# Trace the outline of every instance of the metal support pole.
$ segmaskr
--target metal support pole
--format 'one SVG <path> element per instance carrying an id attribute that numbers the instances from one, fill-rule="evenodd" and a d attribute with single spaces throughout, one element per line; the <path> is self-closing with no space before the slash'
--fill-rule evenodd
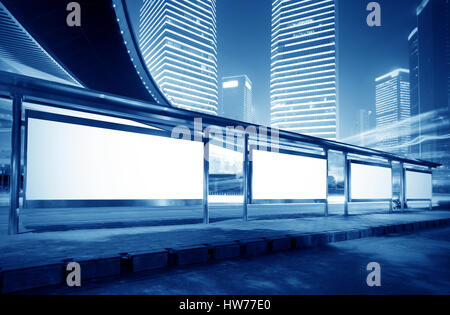
<path id="1" fill-rule="evenodd" d="M 209 224 L 210 222 L 209 211 L 209 205 L 208 201 L 209 193 L 209 157 L 210 159 L 209 150 L 209 135 L 205 135 L 204 140 L 203 138 L 204 150 L 204 179 L 203 200 L 203 223 L 205 224 Z"/>
<path id="2" fill-rule="evenodd" d="M 433 209 L 433 188 L 432 177 L 431 179 L 431 197 L 430 201 L 429 210 L 432 211 Z M 428 169 L 431 174 L 431 178 L 432 176 L 432 168 L 430 168 Z"/>
<path id="3" fill-rule="evenodd" d="M 249 139 L 249 134 L 246 133 L 244 136 L 244 163 L 243 167 L 244 177 L 244 182 L 243 193 L 244 197 L 243 206 L 243 219 L 244 221 L 248 221 L 248 205 L 251 201 L 250 194 L 251 187 L 250 186 L 251 182 L 250 181 L 250 172 Z"/>
<path id="4" fill-rule="evenodd" d="M 329 193 L 329 189 L 328 185 L 329 185 L 328 181 L 329 175 L 329 150 L 327 149 L 325 149 L 326 163 L 326 194 L 324 208 L 324 216 L 327 217 L 328 217 L 329 213 L 329 204 L 328 199 Z"/>
<path id="5" fill-rule="evenodd" d="M 350 191 L 350 167 L 348 159 L 348 153 L 344 152 L 344 202 L 344 215 L 347 216 L 349 215 L 349 211 Z"/>
<path id="6" fill-rule="evenodd" d="M 406 181 L 405 177 L 406 175 L 404 163 L 401 163 L 400 165 L 401 169 L 400 176 L 400 197 L 401 211 L 404 212 L 407 205 L 406 204 Z"/>
<path id="7" fill-rule="evenodd" d="M 11 170 L 10 179 L 10 204 L 9 219 L 8 234 L 11 235 L 18 234 L 19 230 L 19 199 L 21 175 L 21 136 L 22 114 L 22 96 L 14 96 L 12 106 L 11 152 L 11 159 L 10 166 Z"/>
<path id="8" fill-rule="evenodd" d="M 393 209 L 394 191 L 394 171 L 393 166 L 394 164 L 392 160 L 390 161 L 391 171 L 391 198 L 389 206 L 389 213 L 393 213 Z"/>

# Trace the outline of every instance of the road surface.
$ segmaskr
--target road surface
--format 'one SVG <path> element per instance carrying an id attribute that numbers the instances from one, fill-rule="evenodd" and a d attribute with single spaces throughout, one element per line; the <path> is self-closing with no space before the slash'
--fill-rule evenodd
<path id="1" fill-rule="evenodd" d="M 241 259 L 175 269 L 169 269 L 155 273 L 147 273 L 132 275 L 126 278 L 107 280 L 91 283 L 82 283 L 81 288 L 64 288 L 39 290 L 31 293 L 50 294 L 179 294 L 186 295 L 229 294 L 254 294 L 259 295 L 296 294 L 450 294 L 450 228 L 445 228 L 402 235 L 395 235 L 336 243 L 321 248 L 299 251 L 293 251 L 253 258 Z M 367 274 L 366 267 L 371 262 L 378 262 L 381 267 L 381 287 L 368 287 L 366 282 Z"/>

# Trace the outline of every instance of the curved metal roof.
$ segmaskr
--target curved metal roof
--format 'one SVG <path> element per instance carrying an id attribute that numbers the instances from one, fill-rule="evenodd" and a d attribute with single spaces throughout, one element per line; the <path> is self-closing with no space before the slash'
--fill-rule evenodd
<path id="1" fill-rule="evenodd" d="M 130 97 L 169 106 L 169 103 L 157 87 L 147 69 L 141 55 L 138 44 L 131 28 L 125 0 L 77 0 L 81 7 L 81 27 L 69 27 L 66 22 L 66 18 L 69 13 L 66 9 L 67 2 L 59 0 L 33 1 L 25 0 L 2 0 L 3 3 L 12 14 L 41 46 L 52 55 L 58 57 L 58 61 L 62 64 L 89 89 Z"/>
<path id="2" fill-rule="evenodd" d="M 74 76 L 55 60 L 55 58 L 45 51 L 11 14 L 0 1 L 0 70 L 36 77 L 43 79 L 76 86 L 82 86 Z"/>

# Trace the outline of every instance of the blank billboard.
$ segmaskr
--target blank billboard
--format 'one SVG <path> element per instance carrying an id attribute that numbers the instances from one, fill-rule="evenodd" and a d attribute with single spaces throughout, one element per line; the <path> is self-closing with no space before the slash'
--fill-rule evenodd
<path id="1" fill-rule="evenodd" d="M 351 199 L 360 200 L 372 199 L 377 200 L 388 199 L 392 199 L 392 172 L 391 168 L 355 163 L 351 163 Z"/>
<path id="2" fill-rule="evenodd" d="M 432 199 L 432 174 L 419 172 L 410 171 L 406 171 L 406 198 L 410 200 L 428 200 Z"/>
<path id="3" fill-rule="evenodd" d="M 299 200 L 326 199 L 326 187 L 327 183 L 326 166 L 326 159 L 314 158 L 302 156 L 253 150 L 253 164 L 252 187 L 253 200 Z"/>
<path id="4" fill-rule="evenodd" d="M 26 200 L 33 200 L 193 200 L 203 199 L 203 143 L 187 141 L 151 135 L 45 120 L 29 117 L 27 139 Z"/>

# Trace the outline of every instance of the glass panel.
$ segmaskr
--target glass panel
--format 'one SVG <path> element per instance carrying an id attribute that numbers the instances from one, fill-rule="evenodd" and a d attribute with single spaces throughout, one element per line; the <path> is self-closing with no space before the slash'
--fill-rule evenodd
<path id="1" fill-rule="evenodd" d="M 0 98 L 0 170 L 0 234 L 5 235 L 8 229 L 9 202 L 10 172 L 11 144 L 11 137 L 12 115 L 11 111 L 12 107 L 12 100 Z"/>
<path id="2" fill-rule="evenodd" d="M 28 200 L 136 200 L 171 199 L 177 200 L 190 199 L 203 199 L 203 143 L 128 132 L 29 118 L 28 124 L 27 171 L 26 196 Z"/>
<path id="3" fill-rule="evenodd" d="M 208 199 L 210 207 L 210 214 L 211 220 L 219 220 L 242 217 L 243 209 L 243 187 L 244 183 L 243 164 L 244 160 L 243 145 L 243 137 L 234 135 L 228 135 L 225 142 L 216 134 L 213 143 L 209 145 L 209 160 L 210 164 L 209 177 L 209 195 Z M 216 130 L 223 130 L 219 128 Z"/>
<path id="4" fill-rule="evenodd" d="M 345 161 L 343 153 L 341 152 L 330 151 L 328 155 L 329 164 L 328 177 L 328 200 L 329 206 L 328 211 L 329 215 L 342 215 L 344 212 L 344 165 Z"/>
<path id="5" fill-rule="evenodd" d="M 318 199 L 326 199 L 326 160 L 301 156 L 259 151 L 254 150 L 253 153 L 253 176 L 252 185 L 253 199 L 258 200 L 287 200 Z"/>
<path id="6" fill-rule="evenodd" d="M 351 199 L 391 199 L 392 195 L 392 186 L 391 169 L 389 168 L 351 163 Z"/>
<path id="7" fill-rule="evenodd" d="M 401 185 L 400 180 L 402 171 L 402 167 L 400 163 L 396 162 L 393 162 L 392 164 L 393 180 L 393 198 L 397 200 L 400 200 L 401 190 Z"/>
<path id="8" fill-rule="evenodd" d="M 210 145 L 210 202 L 231 202 L 236 201 L 241 202 L 243 198 L 243 153 L 238 151 L 238 152 L 214 145 Z"/>

